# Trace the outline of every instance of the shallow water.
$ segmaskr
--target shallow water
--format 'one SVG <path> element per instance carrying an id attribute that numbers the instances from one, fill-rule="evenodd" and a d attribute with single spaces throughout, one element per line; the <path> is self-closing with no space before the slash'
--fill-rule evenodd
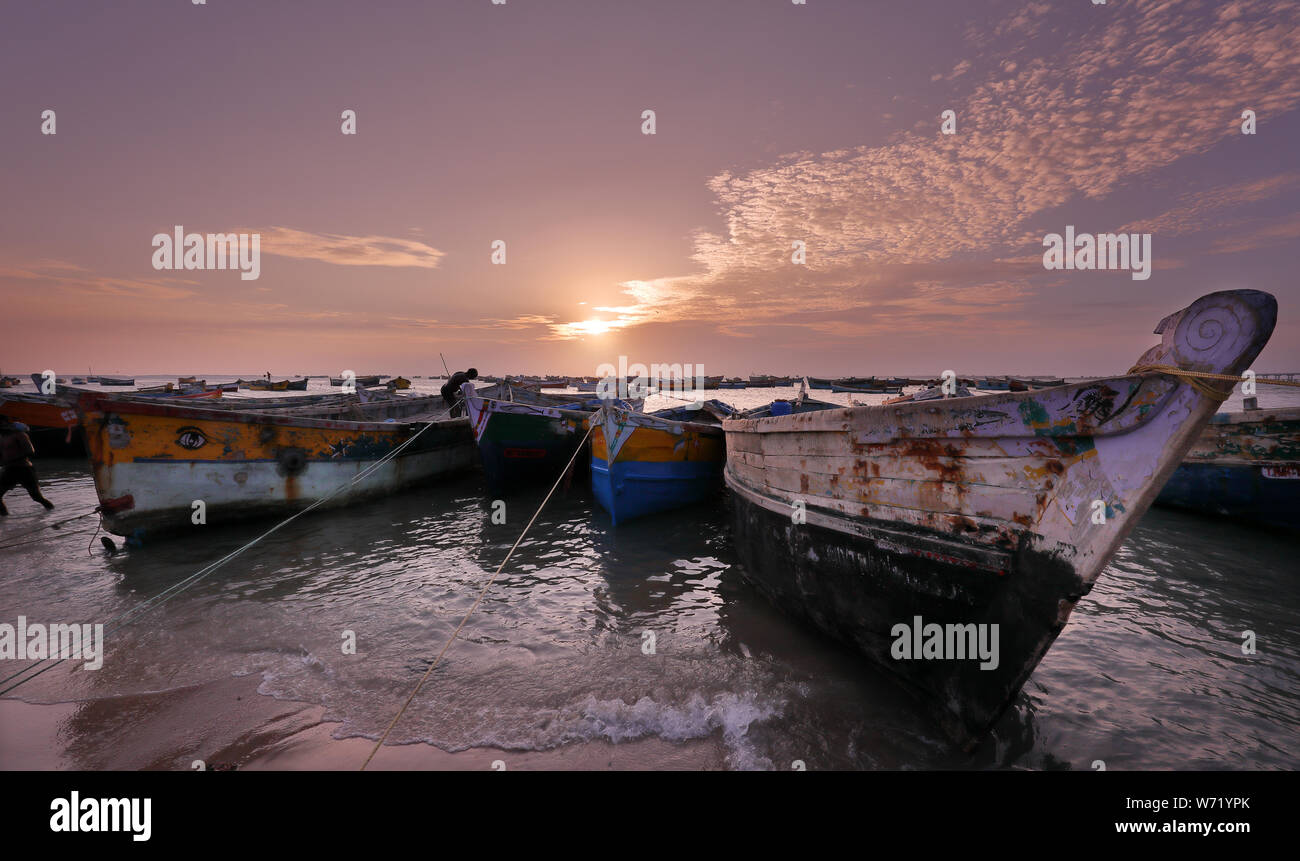
<path id="1" fill-rule="evenodd" d="M 585 486 L 576 485 L 552 499 L 389 740 L 446 749 L 551 750 L 574 745 L 647 739 L 702 744 L 730 768 L 884 768 L 1090 768 L 1099 759 L 1109 768 L 1296 768 L 1300 759 L 1300 582 L 1295 573 L 1296 538 L 1172 511 L 1152 510 L 1135 529 L 988 741 L 972 755 L 955 754 L 894 684 L 851 654 L 778 613 L 742 581 L 730 540 L 726 492 L 709 504 L 612 528 Z M 377 738 L 502 560 L 546 491 L 538 487 L 507 498 L 507 524 L 491 524 L 491 501 L 480 476 L 472 475 L 362 507 L 314 513 L 291 524 L 110 639 L 104 666 L 95 673 L 58 667 L 12 693 L 29 702 L 70 702 L 170 689 L 235 676 L 254 676 L 264 695 L 322 705 L 340 737 Z M 206 529 L 198 537 L 163 541 L 110 558 L 101 552 L 90 517 L 22 546 L 0 549 L 0 620 L 107 622 L 265 531 L 269 523 Z M 38 466 L 56 511 L 46 514 L 17 492 L 6 497 L 14 514 L 0 526 L 0 544 L 26 540 L 21 531 L 89 510 L 95 495 L 84 463 L 46 460 Z M 790 390 L 719 392 L 734 403 L 763 402 Z M 1259 652 L 1247 658 L 1239 647 L 1243 630 L 1255 632 Z M 358 654 L 342 654 L 343 631 L 356 631 Z M 97 728 L 77 721 L 64 732 L 84 733 L 93 742 Z"/>

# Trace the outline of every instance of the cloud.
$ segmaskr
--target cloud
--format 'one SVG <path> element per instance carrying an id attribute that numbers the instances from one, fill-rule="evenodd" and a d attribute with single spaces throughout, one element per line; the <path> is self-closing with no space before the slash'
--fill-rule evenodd
<path id="1" fill-rule="evenodd" d="M 392 237 L 376 236 L 350 236 L 337 234 L 313 233 L 281 227 L 271 227 L 240 232 L 261 233 L 261 253 L 293 258 L 315 260 L 335 265 L 435 268 L 445 253 L 422 242 Z"/>
<path id="2" fill-rule="evenodd" d="M 31 282 L 37 290 L 51 290 L 77 294 L 160 300 L 182 299 L 194 296 L 196 291 L 184 285 L 195 285 L 196 281 L 174 278 L 136 279 L 97 275 L 82 265 L 67 261 L 47 259 L 23 262 L 0 261 L 0 282 L 10 281 Z"/>
<path id="3" fill-rule="evenodd" d="M 959 68 L 972 82 L 969 96 L 956 104 L 958 135 L 939 135 L 937 115 L 929 128 L 900 134 L 890 144 L 795 154 L 754 170 L 720 172 L 706 183 L 720 205 L 723 228 L 694 233 L 694 273 L 624 282 L 628 304 L 598 309 L 614 315 L 610 323 L 621 328 L 674 320 L 723 320 L 727 332 L 741 334 L 754 325 L 784 325 L 793 309 L 836 314 L 840 321 L 821 324 L 827 335 L 852 336 L 884 327 L 947 319 L 953 314 L 1005 314 L 1016 311 L 1039 290 L 1057 282 L 1025 244 L 1042 242 L 1032 223 L 1062 206 L 1102 200 L 1138 179 L 1239 137 L 1240 112 L 1249 106 L 1264 120 L 1300 106 L 1300 4 L 1289 2 L 1136 1 L 1083 12 L 1038 2 L 1026 4 L 981 39 L 1001 49 L 988 69 Z M 1189 231 L 1207 223 L 1211 213 L 1268 196 L 1267 180 L 1190 196 L 1151 223 L 1173 231 Z M 585 320 L 554 323 L 555 337 L 579 337 Z M 807 265 L 791 263 L 793 241 L 806 242 Z M 1288 235 L 1282 227 L 1256 234 L 1262 242 Z M 870 317 L 848 323 L 848 313 L 870 308 Z"/>
<path id="4" fill-rule="evenodd" d="M 1280 174 L 1181 195 L 1174 206 L 1156 216 L 1126 224 L 1116 232 L 1158 233 L 1163 237 L 1174 237 L 1210 229 L 1223 230 L 1223 212 L 1263 201 L 1300 186 L 1300 172 L 1285 172 Z"/>

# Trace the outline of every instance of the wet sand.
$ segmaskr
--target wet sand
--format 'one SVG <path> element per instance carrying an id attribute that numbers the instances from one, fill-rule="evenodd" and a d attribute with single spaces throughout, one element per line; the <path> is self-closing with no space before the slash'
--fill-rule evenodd
<path id="1" fill-rule="evenodd" d="M 324 707 L 260 696 L 256 677 L 242 677 L 151 694 L 133 695 L 79 703 L 33 704 L 13 699 L 0 699 L 0 770 L 190 770 L 198 758 L 214 770 L 358 770 L 374 746 L 368 738 L 333 738 L 339 723 L 324 720 Z M 366 770 L 492 770 L 498 761 L 508 770 L 561 770 L 726 769 L 724 759 L 708 740 L 673 743 L 652 738 L 617 744 L 599 741 L 547 751 L 510 751 L 486 748 L 450 753 L 424 743 L 384 745 Z"/>

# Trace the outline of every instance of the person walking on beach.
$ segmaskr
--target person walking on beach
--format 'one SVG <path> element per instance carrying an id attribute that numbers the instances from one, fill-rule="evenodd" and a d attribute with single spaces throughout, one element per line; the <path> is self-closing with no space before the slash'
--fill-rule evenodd
<path id="1" fill-rule="evenodd" d="M 0 506 L 0 516 L 8 515 L 8 511 L 3 502 L 3 495 L 15 487 L 21 485 L 33 500 L 43 505 L 47 510 L 53 508 L 54 504 L 44 497 L 40 490 L 36 473 L 30 458 L 36 451 L 27 433 L 27 426 L 19 423 L 0 422 Z"/>
<path id="2" fill-rule="evenodd" d="M 464 406 L 461 401 L 460 388 L 466 382 L 477 379 L 477 370 L 471 367 L 466 371 L 454 373 L 442 387 L 440 391 L 445 403 L 451 405 L 450 418 L 457 418 L 464 412 Z"/>

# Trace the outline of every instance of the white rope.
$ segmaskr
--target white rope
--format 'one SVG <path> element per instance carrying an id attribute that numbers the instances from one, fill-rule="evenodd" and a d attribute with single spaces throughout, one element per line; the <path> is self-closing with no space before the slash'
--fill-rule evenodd
<path id="1" fill-rule="evenodd" d="M 436 668 L 507 563 L 563 479 L 568 473 L 595 427 L 595 423 L 589 421 L 587 432 L 568 462 L 543 500 L 499 566 L 485 584 L 474 602 L 451 635 L 436 658 L 428 668 L 376 743 L 359 770 L 364 771 L 416 696 L 431 673 Z"/>
<path id="2" fill-rule="evenodd" d="M 430 426 L 441 419 L 441 415 L 425 423 L 417 432 L 362 472 L 326 495 L 220 559 L 145 601 L 113 620 L 105 631 L 106 636 L 134 622 L 134 618 L 160 606 L 184 590 L 295 520 L 327 502 L 335 496 L 367 477 L 410 445 Z M 3 684 L 51 660 L 48 666 L 0 691 L 1 696 L 68 659 L 45 658 L 22 669 L 0 681 Z M 455 407 L 454 403 L 443 415 L 449 414 Z"/>

